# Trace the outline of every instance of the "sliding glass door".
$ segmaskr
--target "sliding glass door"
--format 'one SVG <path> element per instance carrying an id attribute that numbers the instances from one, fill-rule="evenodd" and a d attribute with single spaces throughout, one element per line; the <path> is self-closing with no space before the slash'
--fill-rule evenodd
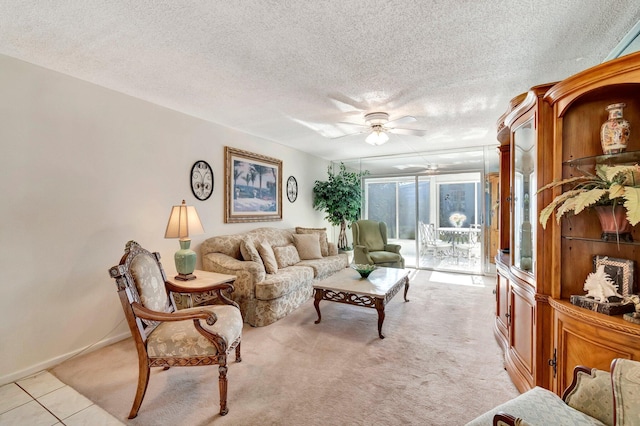
<path id="1" fill-rule="evenodd" d="M 496 254 L 498 225 L 493 216 L 497 204 L 499 163 L 496 148 L 488 146 L 478 149 L 436 152 L 417 155 L 364 158 L 345 162 L 347 166 L 356 171 L 367 171 L 368 175 L 363 178 L 363 195 L 362 218 L 383 221 L 387 224 L 389 243 L 401 244 L 406 266 L 410 267 L 477 274 L 486 273 L 495 273 L 495 264 L 491 261 Z"/>
<path id="2" fill-rule="evenodd" d="M 459 174 L 430 176 L 376 177 L 364 178 L 364 218 L 383 222 L 387 224 L 389 242 L 402 245 L 402 251 L 407 266 L 412 267 L 472 273 L 482 273 L 482 243 L 483 239 L 481 222 L 483 202 L 482 197 L 481 173 L 463 173 Z"/>

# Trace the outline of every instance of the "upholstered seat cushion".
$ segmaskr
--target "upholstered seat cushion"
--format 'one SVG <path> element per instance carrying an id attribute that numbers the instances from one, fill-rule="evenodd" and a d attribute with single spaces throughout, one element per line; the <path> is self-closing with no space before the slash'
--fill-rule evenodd
<path id="1" fill-rule="evenodd" d="M 192 320 L 185 320 L 181 321 L 169 321 L 161 323 L 150 335 L 147 340 L 147 349 L 149 357 L 154 358 L 171 356 L 172 357 L 212 356 L 217 355 L 217 349 L 213 344 L 197 331 Z M 205 320 L 200 321 L 203 327 L 212 332 L 224 336 L 229 345 L 241 335 L 243 324 L 243 320 L 239 309 L 230 305 L 211 305 L 211 306 L 183 309 L 181 313 L 206 310 L 214 312 L 217 317 L 215 324 L 211 326 L 207 324 Z"/>
<path id="2" fill-rule="evenodd" d="M 399 254 L 387 251 L 369 251 L 369 255 L 375 264 L 390 263 L 398 262 L 402 260 L 402 256 Z"/>
<path id="3" fill-rule="evenodd" d="M 310 286 L 314 276 L 313 268 L 296 265 L 281 269 L 274 275 L 267 275 L 265 279 L 261 282 L 256 284 L 255 291 L 255 297 L 259 300 L 270 300 L 278 298 L 290 293 L 302 286 Z"/>
<path id="4" fill-rule="evenodd" d="M 313 269 L 315 280 L 323 279 L 331 275 L 342 268 L 346 268 L 348 265 L 348 258 L 345 256 L 332 256 L 326 258 L 310 260 L 303 260 L 296 265 L 299 266 L 307 266 Z"/>
<path id="5" fill-rule="evenodd" d="M 594 425 L 603 426 L 605 424 L 596 419 L 585 414 L 569 406 L 559 397 L 555 393 L 540 387 L 536 387 L 513 399 L 483 414 L 467 424 L 467 426 L 479 426 L 484 425 L 489 426 L 493 424 L 493 418 L 496 413 L 501 412 L 507 413 L 517 418 L 525 419 L 527 423 L 533 426 L 545 426 L 549 425 L 560 426 L 571 426 Z"/>

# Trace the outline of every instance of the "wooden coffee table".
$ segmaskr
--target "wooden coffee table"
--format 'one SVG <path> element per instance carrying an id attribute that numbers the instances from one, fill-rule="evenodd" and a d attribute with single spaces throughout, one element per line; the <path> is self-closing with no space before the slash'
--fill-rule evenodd
<path id="1" fill-rule="evenodd" d="M 321 322 L 319 304 L 321 300 L 325 300 L 371 308 L 375 308 L 378 313 L 378 329 L 379 337 L 383 340 L 382 327 L 385 316 L 385 306 L 398 292 L 404 284 L 404 302 L 410 301 L 406 298 L 409 287 L 408 269 L 387 268 L 382 267 L 373 271 L 368 278 L 361 278 L 358 272 L 349 267 L 329 277 L 314 284 L 314 305 L 318 315 L 315 325 Z"/>

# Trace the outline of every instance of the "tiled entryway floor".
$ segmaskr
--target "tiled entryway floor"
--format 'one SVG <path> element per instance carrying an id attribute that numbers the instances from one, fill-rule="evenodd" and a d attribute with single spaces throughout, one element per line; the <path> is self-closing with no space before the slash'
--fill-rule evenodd
<path id="1" fill-rule="evenodd" d="M 0 387 L 0 426 L 21 426 L 25 425 L 34 426 L 42 425 L 93 426 L 113 426 L 123 424 L 118 420 L 73 389 L 63 383 L 47 371 L 43 371 L 27 378 Z"/>

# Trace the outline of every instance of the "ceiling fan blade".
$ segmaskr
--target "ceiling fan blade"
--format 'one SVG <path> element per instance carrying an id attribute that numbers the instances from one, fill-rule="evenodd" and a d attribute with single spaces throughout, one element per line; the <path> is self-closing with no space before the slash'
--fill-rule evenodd
<path id="1" fill-rule="evenodd" d="M 387 130 L 391 133 L 392 133 L 415 136 L 425 136 L 429 133 L 425 130 L 414 129 L 394 128 L 390 128 Z"/>
<path id="2" fill-rule="evenodd" d="M 338 139 L 343 138 L 348 136 L 352 136 L 362 134 L 367 133 L 371 130 L 368 128 L 367 129 L 363 129 L 363 130 L 351 133 L 347 133 L 339 136 L 332 137 L 329 139 Z"/>
<path id="3" fill-rule="evenodd" d="M 390 128 L 400 124 L 407 124 L 416 122 L 417 120 L 415 117 L 411 116 L 404 116 L 393 120 L 386 123 L 385 126 Z"/>
<path id="4" fill-rule="evenodd" d="M 369 125 L 365 124 L 356 123 L 350 122 L 338 122 L 337 125 L 343 125 L 348 126 L 361 128 L 365 128 L 369 129 L 370 127 Z"/>

